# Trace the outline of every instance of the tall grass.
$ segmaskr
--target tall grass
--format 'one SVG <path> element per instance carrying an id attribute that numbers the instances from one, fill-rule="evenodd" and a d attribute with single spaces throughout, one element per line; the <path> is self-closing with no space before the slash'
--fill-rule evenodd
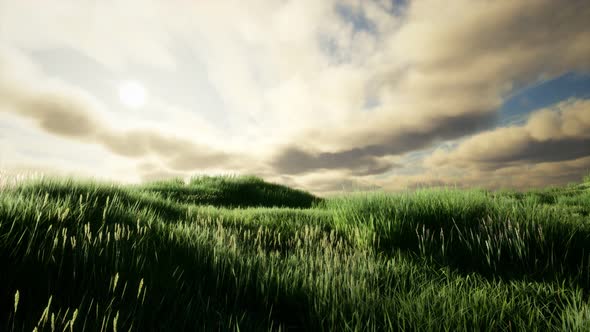
<path id="1" fill-rule="evenodd" d="M 252 176 L 228 176 L 222 177 L 200 176 L 191 178 L 187 185 L 180 179 L 156 182 L 143 187 L 158 194 L 162 197 L 186 203 L 232 207 L 254 207 L 259 206 L 274 207 L 310 208 L 322 200 L 306 192 L 275 184 L 268 183 L 259 178 Z"/>
<path id="2" fill-rule="evenodd" d="M 198 178 L 190 183 L 175 181 L 136 186 L 49 179 L 24 182 L 0 192 L 0 330 L 76 331 L 179 330 L 243 331 L 292 330 L 359 331 L 397 330 L 410 331 L 587 330 L 590 326 L 588 301 L 590 253 L 588 208 L 590 197 L 586 188 L 527 193 L 444 190 L 423 190 L 409 195 L 359 194 L 323 200 L 306 193 L 272 185 L 255 178 Z M 184 197 L 180 193 L 214 192 L 215 199 Z M 252 186 L 264 194 L 252 199 Z"/>
<path id="3" fill-rule="evenodd" d="M 476 271 L 488 276 L 522 276 L 543 278 L 576 273 L 587 283 L 590 246 L 590 225 L 587 211 L 590 200 L 589 191 L 581 191 L 574 195 L 555 196 L 550 205 L 536 193 L 530 193 L 515 199 L 510 196 L 498 195 L 479 191 L 429 190 L 403 195 L 367 194 L 359 196 L 346 196 L 330 201 L 327 206 L 335 212 L 336 225 L 365 245 L 375 238 L 375 249 L 387 253 L 402 249 L 469 271 Z"/>

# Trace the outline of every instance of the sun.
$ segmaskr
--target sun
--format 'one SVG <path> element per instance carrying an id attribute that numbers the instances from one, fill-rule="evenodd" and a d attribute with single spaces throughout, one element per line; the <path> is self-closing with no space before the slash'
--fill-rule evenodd
<path id="1" fill-rule="evenodd" d="M 145 89 L 143 85 L 136 81 L 125 81 L 120 83 L 119 88 L 119 98 L 122 103 L 126 106 L 130 108 L 139 108 L 145 105 L 147 94 Z"/>

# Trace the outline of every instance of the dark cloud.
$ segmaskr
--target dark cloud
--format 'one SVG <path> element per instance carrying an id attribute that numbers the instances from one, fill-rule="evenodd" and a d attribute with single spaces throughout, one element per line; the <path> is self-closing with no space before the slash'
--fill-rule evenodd
<path id="1" fill-rule="evenodd" d="M 379 158 L 426 148 L 439 141 L 460 138 L 492 127 L 503 98 L 512 89 L 538 80 L 541 75 L 556 76 L 566 71 L 590 69 L 590 44 L 582 42 L 590 36 L 590 27 L 587 23 L 590 11 L 587 1 L 574 1 L 567 6 L 551 0 L 505 2 L 461 1 L 446 3 L 427 0 L 410 4 L 406 23 L 386 38 L 391 48 L 385 48 L 379 58 L 392 60 L 375 62 L 370 76 L 375 88 L 372 92 L 379 101 L 378 112 L 348 122 L 345 130 L 318 129 L 300 137 L 277 153 L 271 164 L 278 173 L 301 174 L 325 169 L 346 170 L 358 174 L 379 174 L 395 166 L 382 163 Z M 575 140 L 552 143 L 547 140 L 548 148 L 554 150 L 553 158 L 575 157 L 585 154 L 585 148 L 566 148 L 568 144 L 583 144 L 587 142 Z M 534 161 L 542 153 L 543 143 L 537 148 L 529 144 L 528 152 L 521 157 Z M 360 124 L 358 119 L 369 119 L 370 123 Z"/>
<path id="2" fill-rule="evenodd" d="M 590 61 L 587 57 L 589 49 L 580 44 L 590 35 L 590 27 L 587 23 L 590 12 L 590 6 L 586 0 L 572 0 L 565 3 L 548 0 L 523 0 L 510 2 L 462 1 L 449 2 L 448 7 L 450 15 L 441 13 L 440 18 L 427 25 L 407 26 L 402 33 L 403 39 L 412 42 L 415 47 L 410 51 L 419 65 L 436 70 L 442 69 L 448 71 L 469 67 L 474 64 L 478 65 L 482 59 L 492 59 L 502 55 L 512 55 L 513 62 L 502 66 L 501 73 L 504 79 L 511 79 L 548 72 L 560 71 L 569 67 L 588 68 Z M 427 8 L 428 4 L 414 4 L 410 16 L 435 15 L 436 7 L 448 5 L 430 1 L 431 8 Z M 420 52 L 419 46 L 432 48 L 434 52 Z M 460 14 L 453 12 L 454 8 L 463 8 Z M 426 45 L 422 43 L 437 41 L 435 45 Z M 527 59 L 523 64 L 522 59 Z"/>
<path id="3" fill-rule="evenodd" d="M 285 147 L 271 163 L 278 173 L 297 174 L 324 169 L 348 169 L 355 175 L 371 175 L 383 173 L 399 165 L 383 161 L 378 158 L 382 157 L 401 154 L 426 147 L 434 142 L 463 136 L 491 126 L 496 121 L 496 115 L 492 113 L 474 113 L 453 117 L 440 117 L 424 123 L 424 127 L 404 128 L 388 133 L 380 138 L 382 142 L 378 144 L 372 144 L 352 149 L 335 152 L 309 152 L 294 146 Z"/>
<path id="4" fill-rule="evenodd" d="M 486 155 L 476 154 L 472 156 L 472 161 L 491 164 L 498 168 L 502 165 L 508 165 L 517 162 L 527 162 L 531 163 L 544 162 L 551 162 L 575 159 L 586 156 L 590 156 L 590 138 L 553 139 L 544 141 L 538 141 L 528 135 L 525 142 L 519 142 L 517 146 L 507 151 L 502 151 L 498 146 L 498 153 Z"/>
<path id="5" fill-rule="evenodd" d="M 499 128 L 478 134 L 473 136 L 459 145 L 455 150 L 449 152 L 437 151 L 427 162 L 432 165 L 451 165 L 459 167 L 472 167 L 484 169 L 497 169 L 517 164 L 528 163 L 554 162 L 572 160 L 590 156 L 590 100 L 575 100 L 556 104 L 555 109 L 538 111 L 531 116 L 524 126 Z"/>
<path id="6" fill-rule="evenodd" d="M 136 158 L 148 155 L 154 155 L 160 158 L 166 165 L 172 169 L 180 171 L 188 171 L 205 167 L 226 166 L 227 162 L 231 160 L 229 155 L 197 144 L 187 139 L 169 136 L 156 132 L 144 130 L 137 130 L 120 133 L 107 131 L 99 135 L 99 141 L 112 152 L 123 156 Z M 234 160 L 238 158 L 235 155 Z"/>
<path id="7" fill-rule="evenodd" d="M 73 95 L 65 95 L 62 93 L 49 91 L 34 95 L 29 98 L 20 100 L 21 102 L 14 106 L 15 111 L 32 119 L 38 123 L 39 127 L 46 131 L 57 135 L 71 137 L 69 138 L 91 139 L 102 125 L 97 118 L 86 112 L 81 110 L 88 108 L 88 102 L 79 96 Z"/>
<path id="8" fill-rule="evenodd" d="M 278 172 L 288 174 L 295 174 L 304 173 L 308 171 L 322 169 L 347 169 L 358 175 L 380 174 L 397 165 L 380 161 L 372 156 L 366 155 L 359 149 L 352 150 L 339 153 L 311 153 L 295 147 L 288 147 L 281 152 L 277 159 L 272 162 Z"/>

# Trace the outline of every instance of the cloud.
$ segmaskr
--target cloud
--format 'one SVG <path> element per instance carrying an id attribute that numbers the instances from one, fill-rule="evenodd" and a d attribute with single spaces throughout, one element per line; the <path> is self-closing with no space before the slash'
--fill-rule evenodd
<path id="1" fill-rule="evenodd" d="M 149 0 L 141 1 L 133 0 L 121 2 L 79 2 L 55 0 L 47 2 L 12 2 L 3 6 L 0 16 L 0 41 L 19 48 L 32 49 L 63 47 L 75 49 L 105 65 L 120 69 L 136 63 L 164 68 L 174 68 L 175 64 L 170 50 L 171 38 L 170 32 L 173 24 L 182 25 L 183 15 L 178 15 L 176 20 L 161 20 L 162 14 L 172 9 L 165 2 Z M 152 22 L 158 22 L 157 26 Z"/>
<path id="2" fill-rule="evenodd" d="M 134 130 L 120 133 L 104 130 L 97 136 L 100 143 L 116 154 L 128 157 L 136 158 L 152 154 L 159 157 L 174 169 L 181 170 L 188 170 L 225 164 L 228 160 L 228 156 L 224 153 L 213 151 L 206 147 L 199 145 L 188 139 L 180 138 L 149 130 Z"/>
<path id="3" fill-rule="evenodd" d="M 491 129 L 474 135 L 448 147 L 436 149 L 432 154 L 424 153 L 425 157 L 408 164 L 408 160 L 395 160 L 400 165 L 385 177 L 357 176 L 357 181 L 361 181 L 365 187 L 391 191 L 430 187 L 447 187 L 460 188 L 479 187 L 491 189 L 512 188 L 524 190 L 529 188 L 578 182 L 590 167 L 590 100 L 571 99 L 532 113 L 524 125 Z M 299 185 L 309 190 L 322 194 L 341 191 L 348 187 L 342 185 L 351 179 L 350 174 L 344 171 L 322 171 L 303 173 Z"/>
<path id="4" fill-rule="evenodd" d="M 371 191 L 383 189 L 373 180 L 366 176 L 360 176 L 353 179 L 348 172 L 343 170 L 322 170 L 312 173 L 304 174 L 293 176 L 268 177 L 270 180 L 288 185 L 292 187 L 304 189 L 319 195 L 331 195 L 353 191 Z"/>
<path id="5" fill-rule="evenodd" d="M 517 86 L 527 85 L 543 77 L 552 77 L 568 71 L 590 69 L 590 48 L 585 46 L 590 33 L 586 20 L 590 13 L 590 5 L 578 0 L 566 7 L 553 1 L 486 2 L 482 1 L 455 1 L 448 4 L 435 1 L 418 1 L 410 4 L 404 24 L 393 25 L 376 38 L 386 46 L 379 48 L 363 62 L 365 85 L 374 89 L 362 92 L 357 99 L 361 101 L 371 97 L 379 101 L 371 111 L 355 113 L 341 118 L 337 126 L 323 123 L 319 126 L 315 117 L 302 117 L 312 125 L 278 153 L 273 163 L 277 171 L 295 174 L 330 168 L 334 169 L 361 168 L 386 172 L 386 168 L 376 167 L 375 158 L 388 155 L 398 155 L 425 148 L 440 141 L 459 138 L 491 127 L 497 118 L 497 111 L 505 95 Z M 575 140 L 570 147 L 556 144 L 553 150 L 576 156 L 584 152 L 584 148 L 575 148 Z M 351 85 L 349 89 L 343 89 L 342 96 L 355 95 L 360 89 Z M 334 86 L 350 86 L 346 77 L 341 77 Z M 381 20 L 394 20 L 391 16 Z"/>
<path id="6" fill-rule="evenodd" d="M 479 0 L 425 0 L 408 2 L 396 9 L 397 2 L 344 0 L 250 1 L 246 4 L 227 0 L 171 2 L 162 0 L 131 1 L 114 5 L 57 1 L 38 3 L 19 2 L 0 15 L 0 43 L 29 52 L 62 48 L 83 54 L 100 63 L 115 76 L 135 70 L 161 70 L 178 76 L 180 82 L 197 82 L 218 99 L 206 105 L 221 105 L 210 111 L 224 121 L 223 135 L 214 136 L 195 129 L 193 135 L 174 135 L 160 128 L 134 128 L 120 125 L 123 116 L 116 115 L 106 120 L 103 103 L 86 91 L 62 84 L 50 89 L 22 83 L 23 73 L 11 70 L 11 80 L 2 80 L 3 66 L 0 60 L 0 104 L 34 121 L 42 130 L 73 139 L 101 145 L 115 154 L 137 159 L 156 158 L 163 171 L 185 172 L 205 168 L 260 172 L 275 177 L 286 175 L 310 176 L 331 171 L 349 179 L 361 180 L 414 165 L 401 165 L 399 161 L 410 152 L 428 149 L 446 140 L 458 140 L 471 135 L 486 135 L 468 149 L 488 152 L 471 154 L 479 159 L 459 158 L 455 164 L 476 165 L 488 173 L 499 167 L 520 167 L 519 163 L 572 161 L 587 155 L 587 138 L 579 133 L 586 128 L 580 119 L 546 112 L 531 119 L 527 129 L 508 128 L 477 134 L 493 127 L 504 99 L 516 89 L 571 71 L 590 72 L 590 6 L 587 1 L 573 0 L 566 5 L 553 0 L 491 1 Z M 426 169 L 424 182 L 455 181 L 454 172 L 439 176 Z M 177 49 L 188 49 L 192 63 L 187 64 Z M 414 174 L 395 177 L 411 186 Z M 506 138 L 513 143 L 502 150 L 494 146 Z M 470 183 L 488 182 L 476 173 Z M 204 69 L 195 76 L 192 66 Z M 439 153 L 428 161 L 443 160 Z M 184 129 L 191 132 L 192 121 Z"/>
<path id="7" fill-rule="evenodd" d="M 363 151 L 358 150 L 354 150 L 338 153 L 312 153 L 293 147 L 289 147 L 281 151 L 280 155 L 272 162 L 277 172 L 287 174 L 298 174 L 320 169 L 345 169 L 352 170 L 355 174 L 366 175 L 383 173 L 396 165 L 385 162 L 381 162 L 377 159 L 367 155 L 363 155 Z"/>
<path id="8" fill-rule="evenodd" d="M 575 68 L 588 69 L 590 62 L 586 56 L 590 48 L 585 42 L 590 34 L 590 29 L 586 23 L 587 18 L 590 14 L 590 6 L 584 1 L 576 0 L 569 2 L 567 6 L 550 0 L 526 0 L 515 2 L 465 1 L 442 3 L 435 1 L 422 1 L 414 2 L 409 13 L 408 22 L 395 38 L 398 45 L 403 46 L 403 51 L 419 65 L 435 72 L 455 71 L 456 76 L 453 80 L 467 78 L 476 72 L 497 79 L 534 79 L 540 74 L 554 75 L 558 72 Z M 425 52 L 424 47 L 435 50 L 435 52 Z M 499 55 L 511 55 L 503 60 Z"/>
<path id="9" fill-rule="evenodd" d="M 466 188 L 507 189 L 527 190 L 533 188 L 541 188 L 554 185 L 563 185 L 569 183 L 579 183 L 583 175 L 587 173 L 590 168 L 590 155 L 572 160 L 562 161 L 551 161 L 532 164 L 525 163 L 512 165 L 497 169 L 473 168 L 460 168 L 449 165 L 433 167 L 426 167 L 421 171 L 415 174 L 395 174 L 382 178 L 374 178 L 366 177 L 359 179 L 368 187 L 374 186 L 377 190 L 398 192 L 410 189 L 434 187 Z M 324 194 L 325 193 L 316 191 L 322 182 L 336 185 L 341 181 L 346 181 L 351 178 L 344 173 L 333 177 L 318 177 L 318 183 L 310 180 L 301 182 L 301 187 Z"/>
<path id="10" fill-rule="evenodd" d="M 33 119 L 39 127 L 46 131 L 57 135 L 81 139 L 91 139 L 95 137 L 98 131 L 102 126 L 99 120 L 89 112 L 84 111 L 84 110 L 93 108 L 92 101 L 85 97 L 74 92 L 68 93 L 56 89 L 53 91 L 49 90 L 31 94 L 26 96 L 21 96 L 14 101 L 13 108 L 16 113 Z"/>
<path id="11" fill-rule="evenodd" d="M 41 130 L 54 135 L 100 145 L 117 155 L 133 158 L 156 156 L 172 170 L 183 171 L 207 168 L 232 167 L 229 162 L 238 163 L 238 158 L 196 143 L 192 140 L 153 130 L 119 130 L 102 119 L 104 106 L 90 95 L 74 87 L 49 79 L 38 74 L 27 77 L 19 76 L 19 80 L 13 79 L 7 67 L 18 73 L 17 67 L 27 60 L 14 61 L 11 65 L 5 65 L 9 58 L 0 58 L 6 67 L 0 67 L 0 112 L 5 111 L 31 119 Z M 10 57 L 15 58 L 16 53 L 12 53 Z"/>
<path id="12" fill-rule="evenodd" d="M 459 167 L 474 167 L 490 169 L 496 169 L 520 163 L 533 163 L 571 160 L 590 156 L 590 100 L 570 100 L 536 112 L 532 114 L 525 125 L 498 128 L 472 136 L 460 144 L 455 150 L 448 152 L 439 150 L 432 155 L 427 162 L 434 166 L 451 165 Z"/>
<path id="13" fill-rule="evenodd" d="M 334 152 L 323 152 L 317 153 L 307 152 L 300 148 L 289 146 L 280 151 L 272 163 L 277 172 L 283 172 L 289 174 L 297 174 L 322 169 L 348 169 L 360 175 L 378 174 L 384 173 L 397 165 L 389 164 L 379 161 L 379 157 L 397 155 L 424 148 L 435 142 L 450 139 L 461 137 L 465 135 L 490 126 L 495 119 L 495 115 L 486 113 L 480 114 L 475 113 L 468 116 L 454 117 L 435 117 L 419 126 L 411 127 L 402 125 L 385 134 L 377 132 L 365 139 L 370 140 L 378 139 L 378 143 L 342 151 Z M 343 133 L 332 133 L 336 138 L 340 134 L 344 141 L 347 133 Z M 352 135 L 354 139 L 360 139 L 361 135 L 357 136 Z"/>

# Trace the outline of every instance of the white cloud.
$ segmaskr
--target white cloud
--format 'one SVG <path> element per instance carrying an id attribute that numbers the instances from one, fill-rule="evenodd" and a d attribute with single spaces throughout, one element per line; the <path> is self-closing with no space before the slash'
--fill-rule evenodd
<path id="1" fill-rule="evenodd" d="M 8 49 L 33 50 L 68 48 L 94 59 L 114 73 L 153 68 L 178 73 L 180 82 L 204 81 L 219 97 L 218 115 L 229 123 L 223 130 L 195 115 L 192 108 L 180 107 L 163 95 L 149 112 L 161 116 L 163 128 L 158 128 L 158 117 L 136 124 L 125 115 L 104 116 L 99 109 L 105 105 L 88 91 L 68 92 L 61 98 L 51 98 L 53 105 L 59 100 L 59 112 L 50 113 L 75 121 L 76 126 L 48 118 L 37 108 L 33 111 L 29 94 L 42 98 L 38 91 L 27 91 L 26 103 L 14 102 L 14 89 L 25 87 L 23 77 L 38 75 L 17 72 L 0 64 L 0 103 L 18 105 L 18 113 L 36 119 L 38 126 L 52 132 L 102 144 L 116 153 L 132 156 L 142 155 L 142 151 L 155 151 L 166 171 L 191 171 L 216 162 L 233 170 L 256 170 L 271 175 L 333 171 L 345 177 L 359 178 L 395 167 L 399 156 L 447 140 L 460 139 L 492 125 L 497 110 L 510 90 L 570 71 L 590 71 L 590 25 L 590 5 L 580 0 L 566 4 L 549 0 L 530 0 L 497 2 L 462 0 L 443 2 L 435 0 L 412 1 L 400 11 L 389 1 L 258 0 L 243 2 L 233 0 L 172 2 L 163 0 L 95 1 L 55 0 L 35 3 L 0 0 L 0 44 Z M 537 141 L 558 135 L 578 135 L 584 128 L 577 119 L 554 126 L 555 115 L 543 113 L 530 120 L 531 126 L 544 128 L 530 133 Z M 190 49 L 205 68 L 205 77 L 191 77 L 182 71 L 187 60 L 178 56 L 178 46 Z M 519 131 L 504 130 L 500 135 L 514 138 L 512 149 L 525 149 L 531 141 Z M 336 6 L 346 6 L 353 16 L 363 17 L 371 31 L 359 30 L 349 18 L 339 15 Z M 190 149 L 164 153 L 160 146 L 182 146 Z M 32 64 L 18 64 L 19 70 L 36 71 Z M 252 156 L 227 163 L 238 152 Z M 128 140 L 137 143 L 134 151 L 128 151 Z M 169 135 L 176 128 L 176 139 Z"/>
<path id="2" fill-rule="evenodd" d="M 90 94 L 75 87 L 48 78 L 34 70 L 34 66 L 30 66 L 24 57 L 15 52 L 11 52 L 9 57 L 0 52 L 0 63 L 5 64 L 0 69 L 0 116 L 4 113 L 15 114 L 30 120 L 35 126 L 47 133 L 85 143 L 99 145 L 116 155 L 133 158 L 157 157 L 169 167 L 176 170 L 205 169 L 215 169 L 222 165 L 230 168 L 239 163 L 239 155 L 230 155 L 213 147 L 200 144 L 198 140 L 182 137 L 175 133 L 167 132 L 161 128 L 131 128 L 114 123 L 105 116 L 104 105 Z M 19 75 L 15 80 L 12 72 L 28 72 L 30 76 Z M 22 64 L 24 71 L 18 71 Z"/>

